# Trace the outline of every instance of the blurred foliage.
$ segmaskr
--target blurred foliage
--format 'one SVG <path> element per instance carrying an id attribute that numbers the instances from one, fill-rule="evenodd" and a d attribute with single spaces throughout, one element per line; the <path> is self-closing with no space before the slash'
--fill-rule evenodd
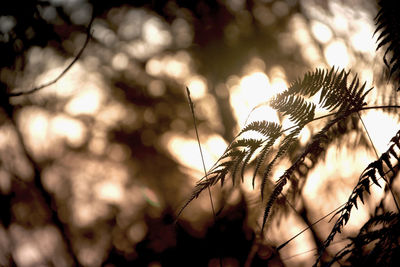
<path id="1" fill-rule="evenodd" d="M 384 97 L 388 87 L 382 73 L 382 66 L 367 48 L 359 48 L 351 41 L 376 14 L 375 3 L 367 1 L 300 1 L 294 0 L 156 1 L 28 0 L 3 1 L 0 5 L 0 96 L 1 102 L 0 125 L 0 266 L 69 266 L 73 265 L 92 266 L 181 266 L 218 266 L 220 257 L 226 266 L 257 266 L 291 264 L 310 264 L 310 257 L 287 261 L 274 249 L 283 239 L 265 240 L 258 235 L 260 227 L 256 222 L 260 214 L 259 203 L 246 188 L 230 189 L 212 189 L 219 212 L 218 219 L 214 224 L 207 194 L 202 195 L 174 224 L 177 212 L 201 174 L 200 169 L 187 164 L 198 158 L 197 146 L 190 146 L 189 157 L 177 154 L 182 145 L 175 140 L 194 142 L 194 128 L 184 89 L 186 85 L 191 87 L 202 141 L 216 140 L 220 143 L 230 142 L 238 131 L 240 123 L 235 114 L 232 98 L 241 78 L 255 71 L 266 73 L 271 82 L 279 78 L 285 82 L 293 80 L 311 67 L 332 65 L 328 56 L 330 44 L 344 48 L 348 55 L 348 66 L 357 72 L 362 69 L 361 79 L 378 85 Z M 35 93 L 9 98 L 7 94 L 30 89 L 45 83 L 60 74 L 82 48 L 92 13 L 95 18 L 92 27 L 92 37 L 81 58 L 58 83 Z M 292 229 L 297 230 L 324 213 L 304 200 L 297 203 L 301 208 Z M 339 126 L 331 135 L 347 135 L 350 144 L 366 144 L 365 137 L 359 134 L 359 126 L 351 120 Z M 310 244 L 320 245 L 327 231 L 323 227 L 313 229 Z M 325 40 L 313 30 L 326 27 L 332 36 Z M 295 160 L 298 150 L 289 151 L 289 161 Z M 296 148 L 304 148 L 305 142 L 299 141 Z M 346 26 L 339 23 L 349 17 Z M 278 232 L 275 237 L 287 238 Z M 283 202 L 288 213 L 290 208 Z"/>

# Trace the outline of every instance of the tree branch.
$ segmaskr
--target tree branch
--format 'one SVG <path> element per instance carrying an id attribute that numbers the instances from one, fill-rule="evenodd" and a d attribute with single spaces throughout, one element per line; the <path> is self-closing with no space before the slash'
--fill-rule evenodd
<path id="1" fill-rule="evenodd" d="M 9 98 L 18 96 L 31 94 L 42 89 L 54 84 L 60 80 L 72 67 L 79 59 L 83 53 L 85 49 L 91 38 L 92 34 L 91 29 L 94 18 L 94 13 L 93 11 L 91 19 L 87 27 L 86 34 L 86 39 L 82 47 L 71 63 L 54 79 L 51 81 L 43 84 L 37 87 L 31 89 L 27 91 L 23 91 L 11 93 L 6 94 Z"/>

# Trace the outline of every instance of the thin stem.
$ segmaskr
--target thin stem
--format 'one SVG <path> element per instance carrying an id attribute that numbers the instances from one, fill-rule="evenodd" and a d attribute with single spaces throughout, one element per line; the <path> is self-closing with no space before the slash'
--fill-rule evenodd
<path id="1" fill-rule="evenodd" d="M 203 154 L 200 140 L 197 127 L 196 119 L 194 111 L 194 106 L 190 96 L 190 92 L 188 87 L 186 87 L 186 90 L 190 108 L 191 109 L 192 117 L 194 124 L 195 131 L 198 144 L 202 162 L 204 172 L 206 179 L 207 181 L 208 179 L 208 175 L 207 170 L 206 168 Z M 209 184 L 207 188 L 208 190 L 209 195 L 212 211 L 214 220 L 214 224 L 216 221 L 216 214 L 212 196 L 210 186 Z M 221 267 L 223 266 L 222 263 L 222 258 L 221 256 L 219 257 L 220 265 Z"/>
<path id="2" fill-rule="evenodd" d="M 206 168 L 202 150 L 201 144 L 198 132 L 195 114 L 194 111 L 194 106 L 190 96 L 190 92 L 187 86 L 186 88 L 187 94 L 190 107 L 194 124 L 195 131 L 198 144 L 202 162 L 204 173 L 207 181 L 208 179 L 208 174 Z M 214 221 L 216 221 L 216 214 L 214 205 L 210 188 L 210 186 L 207 186 L 208 189 L 211 205 L 214 218 Z"/>

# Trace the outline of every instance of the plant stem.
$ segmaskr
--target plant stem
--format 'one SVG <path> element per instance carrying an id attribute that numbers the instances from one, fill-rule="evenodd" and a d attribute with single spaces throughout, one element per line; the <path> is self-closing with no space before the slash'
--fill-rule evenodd
<path id="1" fill-rule="evenodd" d="M 208 175 L 203 155 L 201 144 L 198 132 L 195 114 L 194 111 L 194 106 L 190 96 L 190 92 L 188 87 L 186 87 L 186 90 L 190 107 L 194 124 L 195 131 L 201 157 L 203 168 L 206 180 L 208 180 Z M 210 185 L 207 187 L 208 191 L 211 205 L 214 221 L 215 224 L 216 222 L 216 214 L 212 196 L 211 192 Z M 222 257 L 220 254 L 219 258 L 220 266 L 222 267 Z"/>

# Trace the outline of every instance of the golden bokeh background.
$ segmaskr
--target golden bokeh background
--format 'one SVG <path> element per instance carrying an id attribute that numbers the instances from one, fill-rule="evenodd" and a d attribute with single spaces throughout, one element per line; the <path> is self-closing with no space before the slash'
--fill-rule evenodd
<path id="1" fill-rule="evenodd" d="M 225 266 L 243 266 L 257 243 L 253 266 L 262 266 L 271 254 L 270 249 L 281 244 L 346 201 L 361 172 L 375 157 L 362 128 L 347 131 L 344 139 L 328 148 L 324 159 L 310 173 L 293 207 L 302 211 L 302 216 L 290 209 L 271 223 L 262 240 L 258 240 L 263 208 L 256 185 L 253 190 L 250 176 L 233 190 L 230 183 L 212 188 L 214 202 L 220 218 L 214 227 L 209 195 L 205 192 L 188 206 L 174 225 L 177 213 L 204 172 L 185 89 L 189 87 L 194 103 L 198 129 L 207 169 L 211 168 L 240 129 L 250 122 L 260 120 L 282 122 L 285 128 L 291 126 L 291 121 L 282 119 L 267 103 L 272 96 L 286 89 L 291 81 L 316 68 L 349 68 L 369 87 L 375 87 L 368 100 L 372 106 L 392 102 L 393 87 L 386 81 L 381 51 L 376 51 L 375 18 L 377 7 L 374 1 L 307 0 L 135 1 L 51 0 L 7 3 L 0 13 L 0 26 L 3 63 L 0 72 L 1 86 L 9 92 L 25 91 L 55 79 L 74 58 L 86 39 L 85 31 L 93 13 L 92 38 L 78 62 L 55 84 L 31 94 L 11 98 L 0 113 L 0 191 L 1 195 L 0 266 L 70 266 L 78 263 L 85 266 L 218 266 L 221 256 Z M 279 259 L 272 259 L 287 266 L 310 266 L 315 259 L 316 247 L 328 235 L 332 225 L 328 217 L 300 236 L 279 252 Z M 379 153 L 386 151 L 390 138 L 397 132 L 398 120 L 389 113 L 378 110 L 362 111 L 363 120 Z M 364 205 L 354 214 L 340 238 L 328 250 L 333 253 L 346 244 L 344 238 L 368 220 L 372 207 Z M 300 149 L 322 125 L 318 121 L 302 131 L 299 144 Z M 282 160 L 273 172 L 275 178 L 291 165 L 289 160 Z M 374 186 L 376 203 L 384 193 Z M 327 113 L 323 110 L 317 110 L 316 116 Z M 25 11 L 19 9 L 17 4 L 26 6 Z"/>

